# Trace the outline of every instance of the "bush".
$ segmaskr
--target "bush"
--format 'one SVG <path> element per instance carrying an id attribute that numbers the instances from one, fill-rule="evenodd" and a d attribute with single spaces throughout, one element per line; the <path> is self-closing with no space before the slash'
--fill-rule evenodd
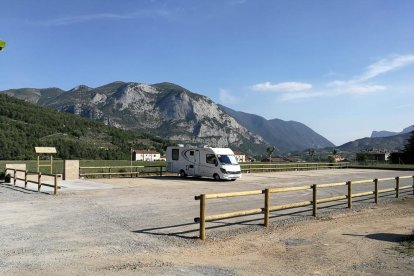
<path id="1" fill-rule="evenodd" d="M 331 155 L 329 155 L 328 158 L 329 163 L 336 163 L 336 159 L 335 156 Z"/>

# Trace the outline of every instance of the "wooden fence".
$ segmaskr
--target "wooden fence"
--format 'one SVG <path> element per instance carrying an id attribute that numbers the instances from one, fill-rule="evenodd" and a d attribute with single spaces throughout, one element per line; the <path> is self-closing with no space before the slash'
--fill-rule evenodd
<path id="1" fill-rule="evenodd" d="M 54 188 L 53 194 L 55 195 L 57 194 L 57 190 L 61 188 L 58 185 L 58 179 L 59 175 L 55 174 L 44 173 L 38 172 L 29 172 L 28 170 L 14 169 L 10 168 L 6 168 L 5 171 L 5 176 L 7 176 L 8 175 L 8 171 L 13 171 L 13 175 L 9 175 L 12 180 L 13 178 L 13 185 L 16 186 L 17 180 L 24 181 L 24 187 L 27 188 L 27 184 L 29 183 L 33 183 L 38 185 L 38 192 L 40 192 L 42 186 L 45 186 Z M 46 176 L 53 177 L 53 183 L 55 184 L 50 184 L 42 182 L 42 176 Z M 30 180 L 29 177 L 31 175 L 37 175 L 36 180 Z M 24 178 L 19 178 L 17 174 L 18 173 L 24 173 Z"/>
<path id="2" fill-rule="evenodd" d="M 146 175 L 153 174 L 161 176 L 166 172 L 166 167 L 163 165 L 156 165 L 144 166 L 100 166 L 80 167 L 79 177 L 106 177 L 110 178 L 113 176 L 124 176 L 137 177 L 141 175 Z M 242 172 L 246 173 L 263 172 L 281 171 L 304 170 L 333 169 L 347 168 L 349 163 L 273 163 L 272 164 L 266 163 L 243 163 L 245 164 L 240 164 Z"/>
<path id="3" fill-rule="evenodd" d="M 80 167 L 79 170 L 80 170 L 79 175 L 81 177 L 96 177 L 100 176 L 104 177 L 107 176 L 110 178 L 115 175 L 120 176 L 124 176 L 137 177 L 144 174 L 153 174 L 157 175 L 162 176 L 165 171 L 165 166 L 159 165 L 153 166 L 114 166 L 92 167 Z"/>
<path id="4" fill-rule="evenodd" d="M 319 204 L 347 199 L 347 208 L 352 208 L 352 198 L 373 195 L 375 203 L 378 204 L 378 195 L 381 193 L 395 191 L 395 197 L 399 199 L 399 194 L 401 190 L 409 189 L 413 189 L 414 196 L 414 176 L 401 176 L 399 177 L 352 181 L 324 184 L 318 184 L 302 186 L 281 188 L 269 188 L 262 190 L 258 190 L 228 193 L 208 194 L 203 194 L 195 196 L 195 200 L 200 200 L 200 216 L 193 220 L 199 224 L 199 235 L 200 239 L 205 240 L 206 236 L 206 222 L 216 220 L 249 215 L 260 214 L 264 214 L 264 226 L 269 227 L 269 214 L 271 212 L 299 207 L 312 206 L 312 215 L 316 217 L 318 205 Z M 206 216 L 206 203 L 207 199 L 215 199 L 246 196 L 256 196 L 258 195 L 264 195 L 264 207 L 227 213 Z M 271 194 L 301 191 L 312 190 L 312 200 L 292 203 L 274 206 L 270 206 L 270 198 Z M 318 190 L 337 187 L 346 185 L 347 189 L 347 194 L 333 197 L 321 198 L 317 198 Z M 352 187 L 355 185 L 366 185 L 368 184 L 374 184 L 374 190 L 357 193 L 352 193 Z M 395 188 L 379 189 L 379 181 L 395 180 Z M 400 186 L 400 179 L 413 179 L 412 185 Z"/>
<path id="5" fill-rule="evenodd" d="M 333 169 L 348 168 L 350 162 L 339 162 L 337 163 L 240 163 L 241 171 L 246 173 L 263 172 L 281 171 L 310 170 L 329 169 Z"/>

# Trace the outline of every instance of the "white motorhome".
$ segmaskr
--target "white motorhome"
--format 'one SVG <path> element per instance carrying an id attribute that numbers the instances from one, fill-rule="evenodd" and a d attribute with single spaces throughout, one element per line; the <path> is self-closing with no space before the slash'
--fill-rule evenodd
<path id="1" fill-rule="evenodd" d="M 190 176 L 201 177 L 201 176 L 212 177 L 216 180 L 224 179 L 233 181 L 241 177 L 241 170 L 232 150 L 228 148 L 195 147 L 188 146 L 167 147 L 166 157 L 167 163 L 166 170 L 170 172 L 177 173 L 182 177 Z"/>

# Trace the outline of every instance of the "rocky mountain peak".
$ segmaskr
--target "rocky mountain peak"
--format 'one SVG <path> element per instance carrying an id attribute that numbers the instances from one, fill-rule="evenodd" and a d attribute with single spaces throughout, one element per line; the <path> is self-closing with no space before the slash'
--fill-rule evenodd
<path id="1" fill-rule="evenodd" d="M 93 88 L 90 87 L 86 85 L 80 85 L 76 86 L 67 92 L 72 92 L 85 91 L 89 91 L 93 89 Z"/>

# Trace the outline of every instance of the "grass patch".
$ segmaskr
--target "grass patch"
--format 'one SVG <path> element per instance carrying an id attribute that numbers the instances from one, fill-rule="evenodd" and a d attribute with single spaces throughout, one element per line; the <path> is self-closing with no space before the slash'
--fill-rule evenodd
<path id="1" fill-rule="evenodd" d="M 414 232 L 413 230 L 412 234 L 407 237 L 404 241 L 400 242 L 400 244 L 398 248 L 396 250 L 401 253 L 409 255 L 414 255 Z"/>

